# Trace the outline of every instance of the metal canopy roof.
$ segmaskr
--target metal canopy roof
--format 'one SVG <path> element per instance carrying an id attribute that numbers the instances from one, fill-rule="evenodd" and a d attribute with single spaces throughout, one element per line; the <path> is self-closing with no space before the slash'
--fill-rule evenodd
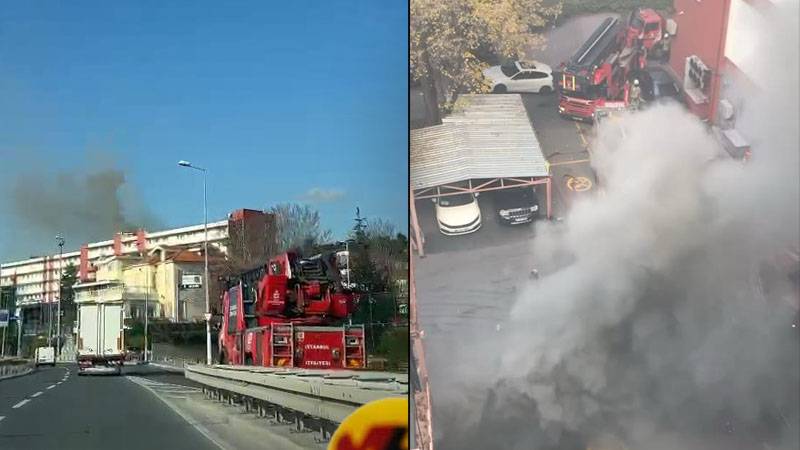
<path id="1" fill-rule="evenodd" d="M 413 190 L 424 189 L 474 179 L 529 177 L 548 177 L 547 164 L 519 94 L 473 94 L 461 96 L 455 112 L 444 119 L 441 125 L 412 130 L 410 141 L 410 166 L 411 182 Z"/>

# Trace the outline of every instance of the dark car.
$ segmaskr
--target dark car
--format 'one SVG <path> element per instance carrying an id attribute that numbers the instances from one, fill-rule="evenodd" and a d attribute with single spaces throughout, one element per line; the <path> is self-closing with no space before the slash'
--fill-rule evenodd
<path id="1" fill-rule="evenodd" d="M 538 216 L 539 210 L 539 201 L 534 188 L 528 186 L 515 188 L 498 190 L 494 194 L 494 201 L 495 209 L 501 222 L 512 225 L 530 223 Z"/>
<path id="2" fill-rule="evenodd" d="M 663 68 L 648 68 L 642 75 L 640 81 L 642 85 L 642 99 L 648 103 L 657 103 L 675 101 L 679 103 L 683 103 L 682 94 L 678 85 L 669 74 Z"/>

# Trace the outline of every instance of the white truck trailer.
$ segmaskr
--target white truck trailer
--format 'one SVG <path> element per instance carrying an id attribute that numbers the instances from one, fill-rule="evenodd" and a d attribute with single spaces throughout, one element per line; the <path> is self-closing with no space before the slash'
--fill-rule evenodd
<path id="1" fill-rule="evenodd" d="M 78 304 L 77 357 L 79 368 L 79 375 L 90 373 L 107 373 L 120 375 L 125 355 L 124 330 L 124 311 L 122 302 L 83 302 Z"/>

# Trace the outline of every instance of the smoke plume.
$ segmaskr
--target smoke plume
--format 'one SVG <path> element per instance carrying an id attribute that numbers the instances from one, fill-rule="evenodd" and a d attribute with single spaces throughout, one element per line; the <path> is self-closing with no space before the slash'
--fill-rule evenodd
<path id="1" fill-rule="evenodd" d="M 117 169 L 105 167 L 86 171 L 43 175 L 39 173 L 23 173 L 16 177 L 11 188 L 7 193 L 9 197 L 7 203 L 17 225 L 27 238 L 15 243 L 14 248 L 17 253 L 24 252 L 29 255 L 41 252 L 52 252 L 53 238 L 57 233 L 63 233 L 71 243 L 70 248 L 92 241 L 111 239 L 115 232 L 158 227 L 160 223 L 148 210 L 142 206 L 130 185 L 126 183 L 125 173 Z"/>
<path id="2" fill-rule="evenodd" d="M 439 409 L 460 412 L 458 419 L 443 423 L 442 448 L 566 449 L 621 448 L 622 444 L 596 443 L 603 439 L 622 442 L 630 449 L 666 450 L 763 449 L 796 449 L 800 444 L 800 357 L 796 308 L 763 284 L 764 265 L 781 249 L 798 245 L 800 225 L 798 106 L 797 4 L 790 2 L 769 13 L 771 29 L 761 34 L 760 67 L 770 68 L 770 81 L 748 97 L 748 111 L 736 124 L 750 137 L 754 157 L 748 165 L 720 156 L 720 148 L 703 125 L 677 105 L 656 106 L 623 119 L 624 141 L 600 132 L 592 162 L 603 183 L 604 194 L 574 205 L 564 224 L 539 224 L 532 248 L 544 276 L 520 291 L 500 337 L 473 341 L 465 335 L 463 345 L 476 354 L 500 354 L 496 367 L 479 378 L 462 379 L 461 397 L 433 392 Z"/>

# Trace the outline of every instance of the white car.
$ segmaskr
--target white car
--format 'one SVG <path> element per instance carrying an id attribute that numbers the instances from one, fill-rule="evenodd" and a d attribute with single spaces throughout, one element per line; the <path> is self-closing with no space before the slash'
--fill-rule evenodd
<path id="1" fill-rule="evenodd" d="M 457 194 L 459 195 L 444 196 L 437 199 L 432 199 L 435 203 L 436 217 L 437 223 L 442 234 L 452 236 L 472 233 L 480 229 L 482 222 L 481 214 L 477 199 L 477 194 Z"/>
<path id="2" fill-rule="evenodd" d="M 35 366 L 48 365 L 55 366 L 55 349 L 52 347 L 38 347 L 35 352 Z"/>
<path id="3" fill-rule="evenodd" d="M 497 93 L 541 93 L 545 94 L 553 91 L 553 80 L 551 68 L 545 64 L 534 61 L 516 61 L 503 65 L 490 67 L 483 72 L 484 76 L 492 83 L 492 92 Z"/>

